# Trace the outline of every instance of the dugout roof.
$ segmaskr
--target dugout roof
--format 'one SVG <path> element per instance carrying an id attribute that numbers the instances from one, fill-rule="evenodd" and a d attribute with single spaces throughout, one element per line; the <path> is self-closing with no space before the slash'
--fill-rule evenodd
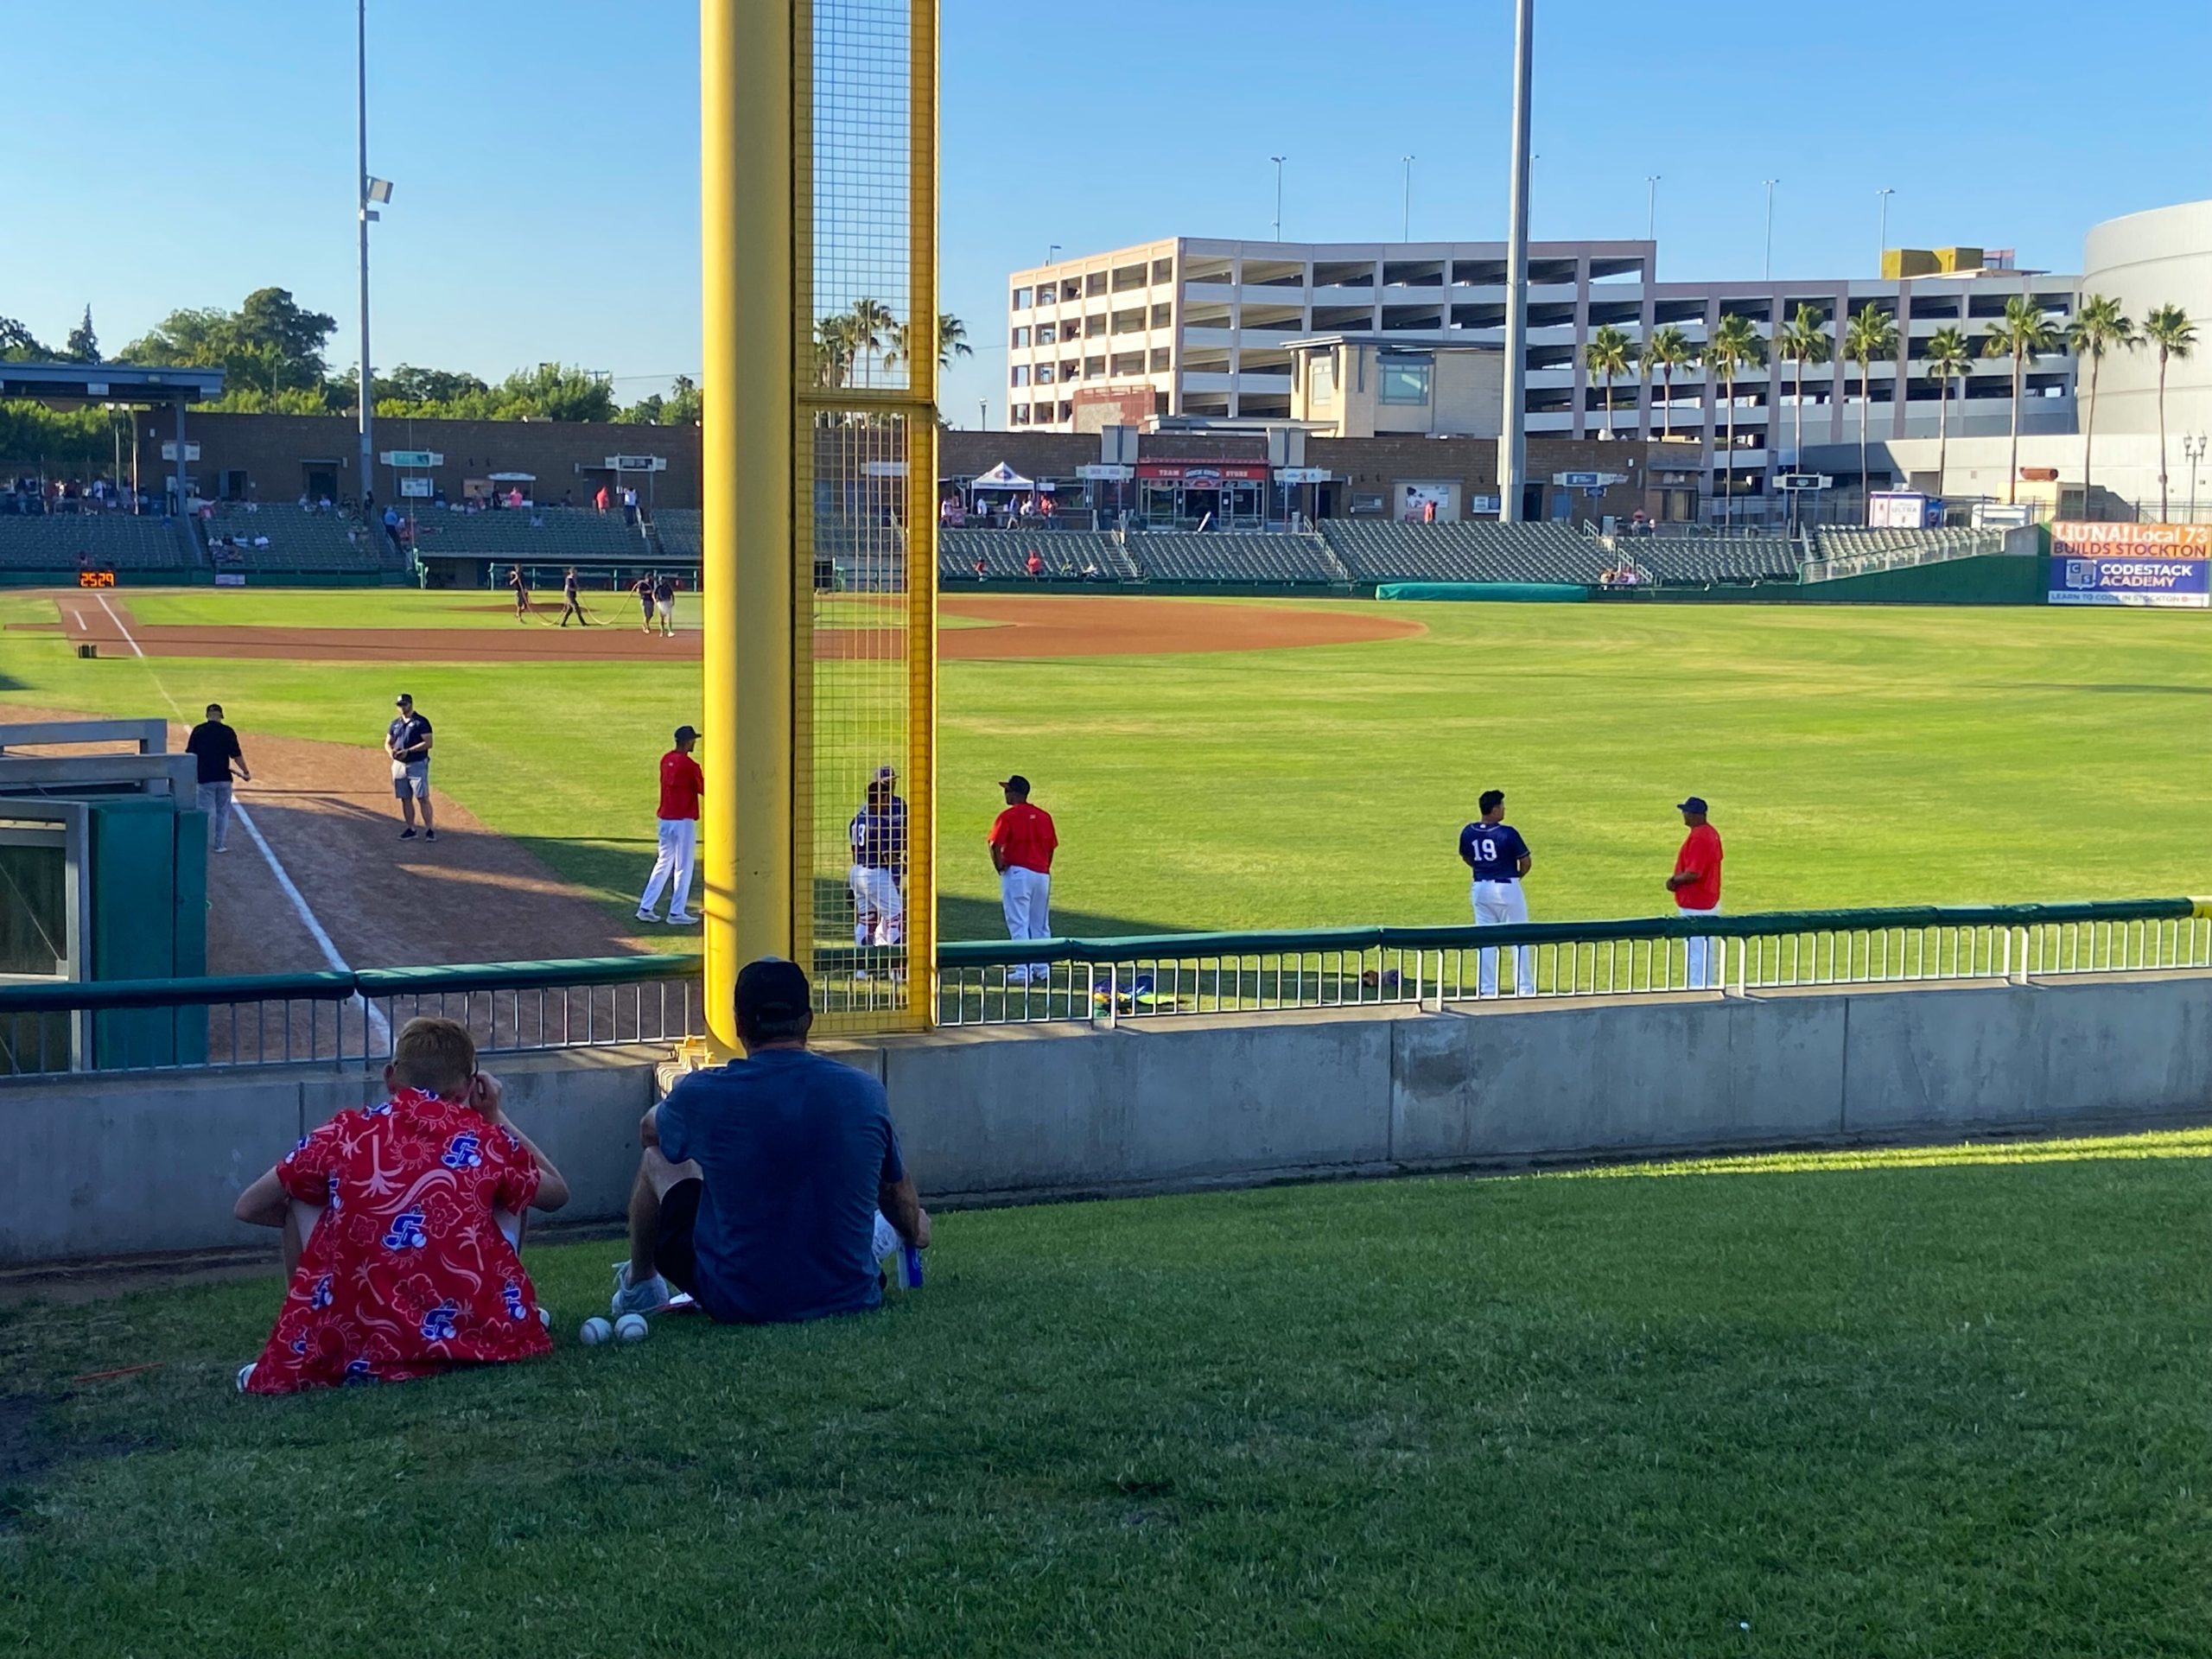
<path id="1" fill-rule="evenodd" d="M 118 365 L 0 361 L 0 397 L 163 405 L 180 405 L 219 398 L 224 392 L 224 372 L 220 368 L 198 367 L 138 368 Z"/>

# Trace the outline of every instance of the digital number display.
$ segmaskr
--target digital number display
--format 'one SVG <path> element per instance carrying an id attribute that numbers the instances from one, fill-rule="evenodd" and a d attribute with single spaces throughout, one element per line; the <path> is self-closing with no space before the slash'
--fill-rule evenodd
<path id="1" fill-rule="evenodd" d="M 83 570 L 79 573 L 79 582 L 80 588 L 113 588 L 116 585 L 115 573 L 111 569 Z"/>

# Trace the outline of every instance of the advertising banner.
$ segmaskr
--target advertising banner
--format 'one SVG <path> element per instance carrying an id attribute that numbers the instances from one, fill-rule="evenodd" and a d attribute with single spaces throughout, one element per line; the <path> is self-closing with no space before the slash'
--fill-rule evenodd
<path id="1" fill-rule="evenodd" d="M 2049 602 L 2059 605 L 2212 609 L 2212 525 L 2060 523 L 2052 524 L 2052 559 Z"/>

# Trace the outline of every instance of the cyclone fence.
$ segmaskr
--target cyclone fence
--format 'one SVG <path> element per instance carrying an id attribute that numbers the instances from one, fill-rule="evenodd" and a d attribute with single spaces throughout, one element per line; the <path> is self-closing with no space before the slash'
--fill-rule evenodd
<path id="1" fill-rule="evenodd" d="M 938 1024 L 973 1027 L 1335 1009 L 1426 1008 L 1487 1000 L 1534 1006 L 1618 995 L 1748 995 L 1832 987 L 2027 980 L 2212 967 L 2212 900 L 2157 899 L 2038 905 L 1811 911 L 1490 926 L 1379 927 L 941 944 L 935 952 Z M 460 1020 L 487 1055 L 677 1042 L 705 1034 L 696 956 L 670 955 L 190 980 L 0 983 L 0 1076 L 298 1064 L 360 1065 L 389 1058 L 393 1032 L 420 1014 Z"/>

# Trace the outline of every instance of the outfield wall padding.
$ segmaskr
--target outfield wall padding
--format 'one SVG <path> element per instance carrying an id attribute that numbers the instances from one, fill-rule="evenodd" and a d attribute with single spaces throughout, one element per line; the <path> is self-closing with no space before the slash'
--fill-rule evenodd
<path id="1" fill-rule="evenodd" d="M 1497 1004 L 1132 1021 L 1109 1030 L 1073 1026 L 957 1029 L 829 1048 L 886 1082 L 909 1163 L 927 1198 L 983 1202 L 1197 1188 L 1277 1179 L 1814 1146 L 2158 1127 L 2212 1121 L 2212 971 L 2029 982 L 1592 1000 L 1520 1008 Z M 236 1195 L 308 1128 L 381 1093 L 372 1073 L 325 1065 L 0 1083 L 0 1265 L 272 1243 L 230 1218 Z M 575 1198 L 563 1219 L 613 1222 L 622 1215 L 660 1051 L 640 1047 L 493 1059 L 512 1112 L 569 1176 Z"/>
<path id="2" fill-rule="evenodd" d="M 1549 602 L 1579 602 L 1590 599 L 1590 590 L 1586 585 L 1571 583 L 1491 582 L 1396 582 L 1378 584 L 1374 595 L 1379 600 L 1430 601 Z"/>

